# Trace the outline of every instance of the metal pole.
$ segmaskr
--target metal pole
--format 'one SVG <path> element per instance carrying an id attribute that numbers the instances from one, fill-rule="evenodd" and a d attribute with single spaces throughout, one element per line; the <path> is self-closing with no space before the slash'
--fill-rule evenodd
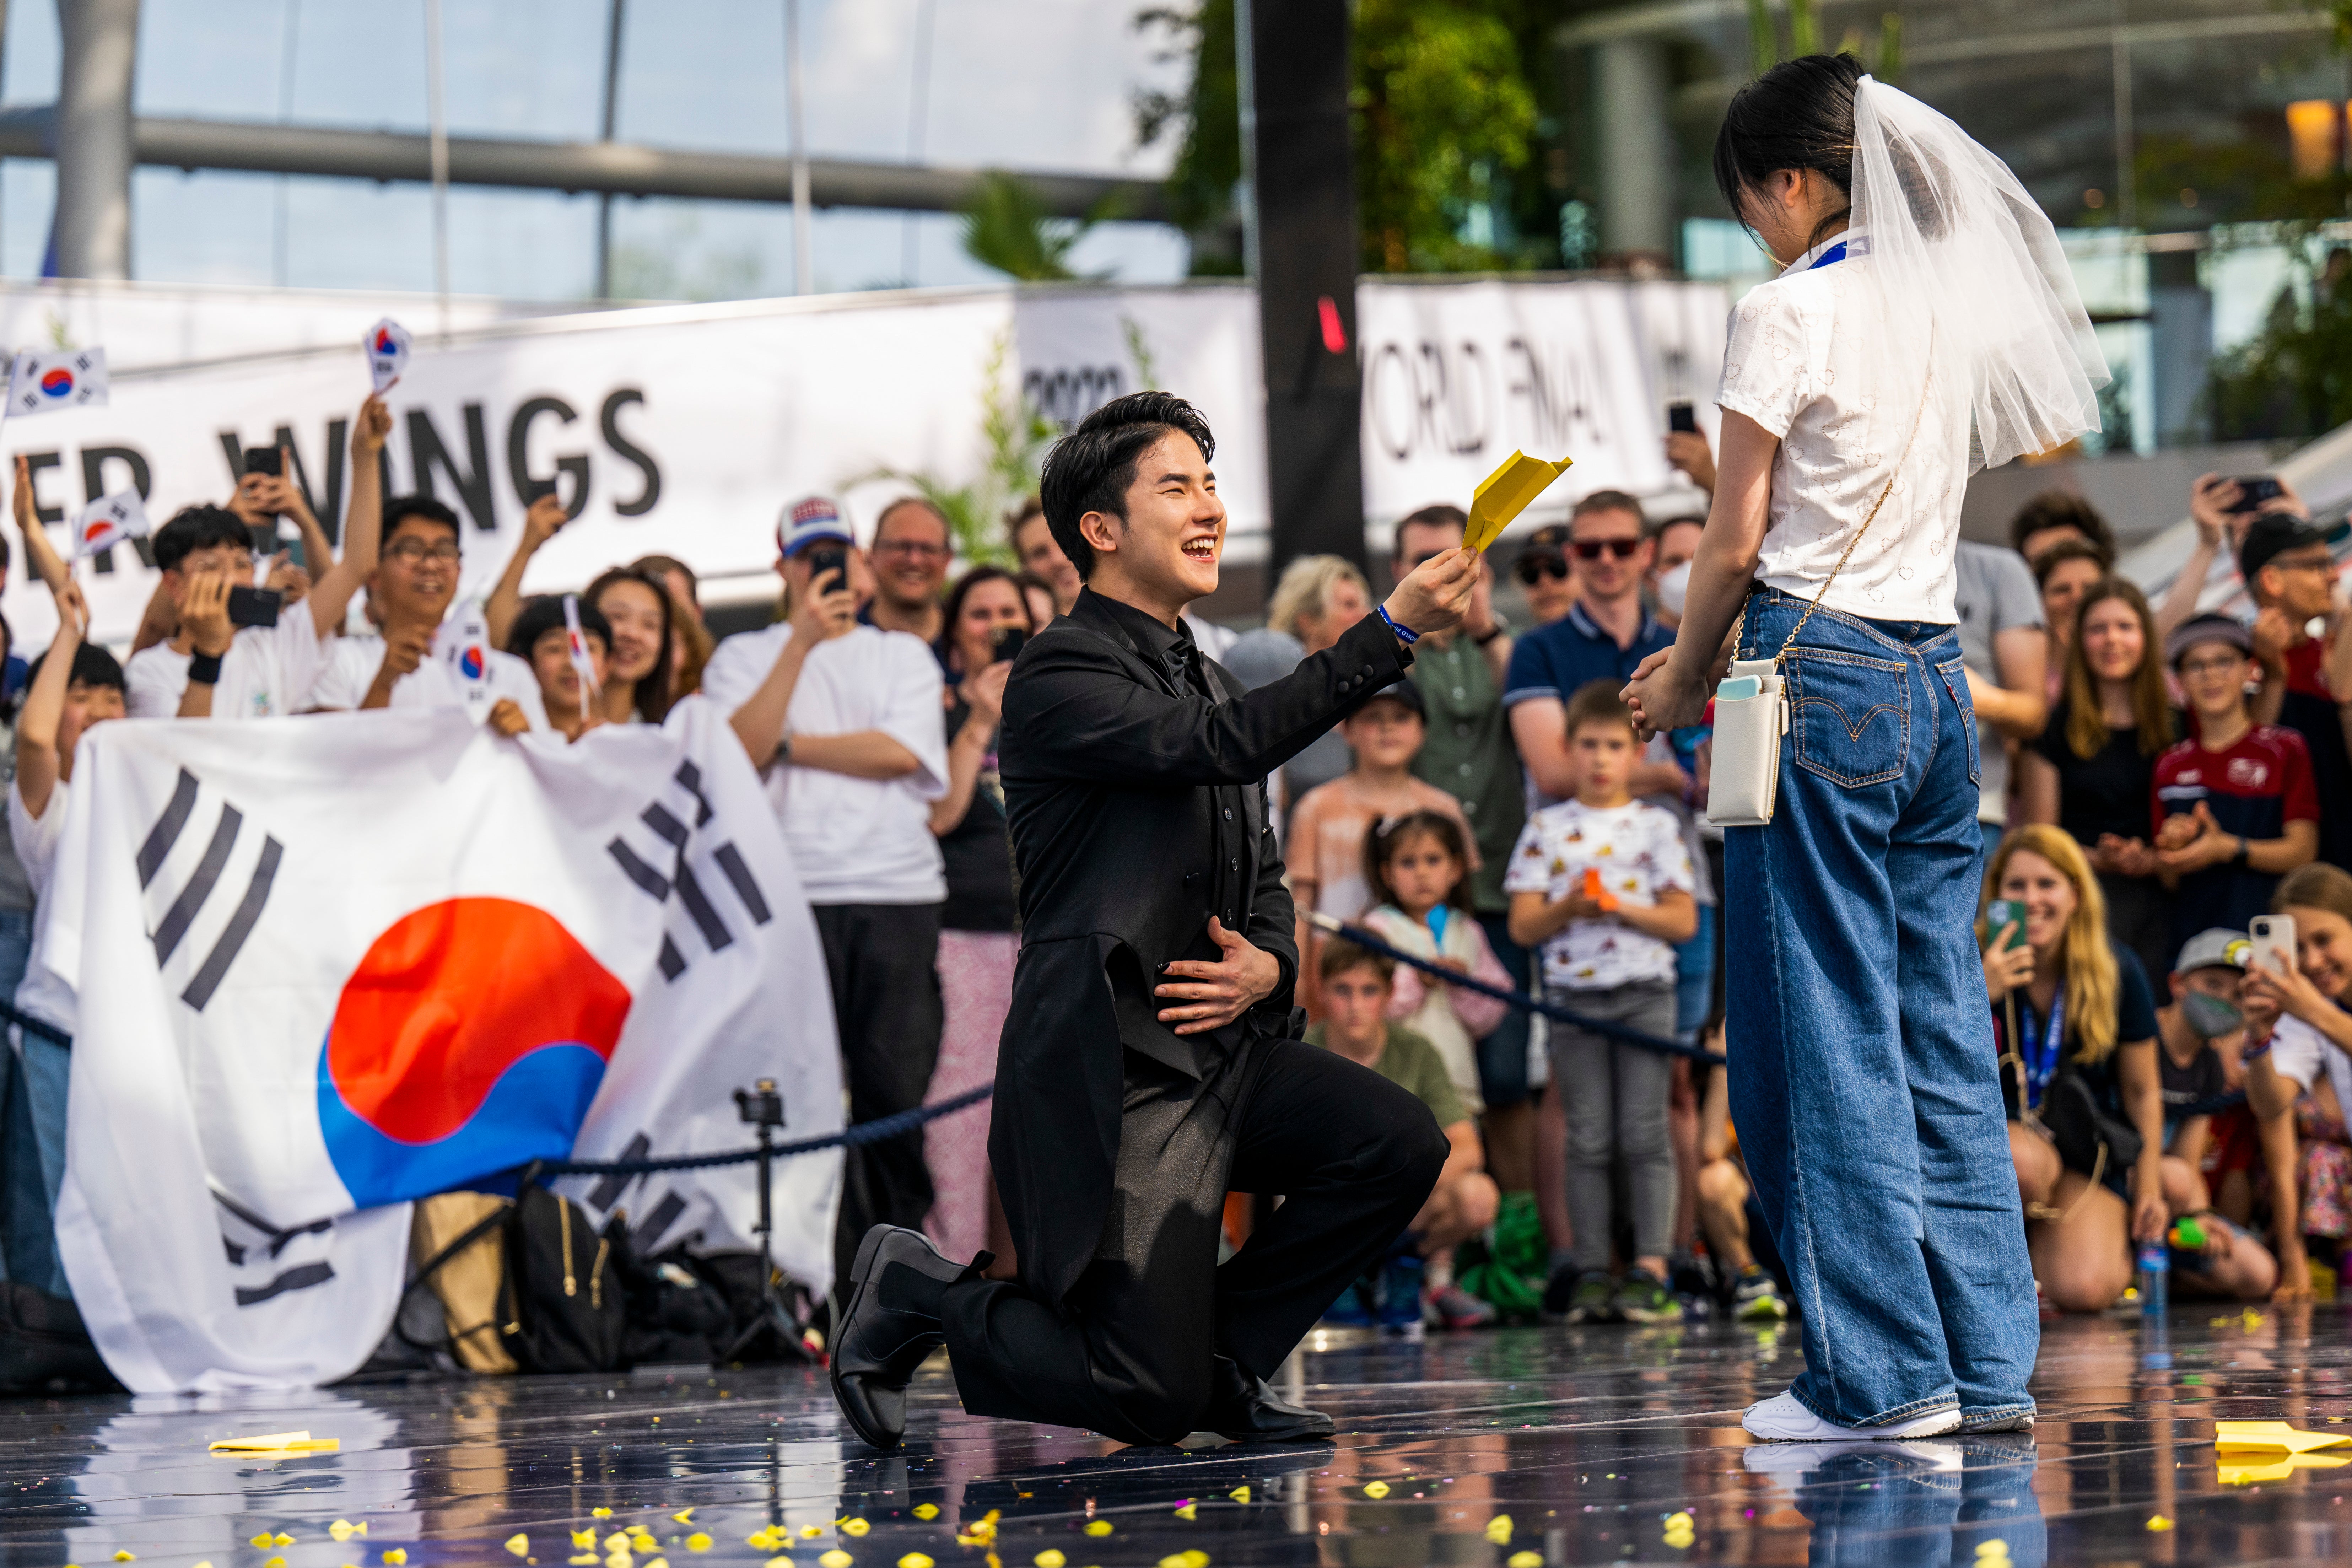
<path id="1" fill-rule="evenodd" d="M 2112 65 L 2115 153 L 2116 162 L 2118 228 L 2126 232 L 2137 226 L 2133 90 L 2130 48 L 2125 28 L 2126 0 L 2112 0 Z"/>
<path id="2" fill-rule="evenodd" d="M 449 331 L 449 281 L 447 236 L 448 142 L 445 107 L 441 0 L 425 0 L 430 173 L 432 182 L 436 290 L 438 303 L 438 331 L 445 343 Z"/>
<path id="3" fill-rule="evenodd" d="M 58 174 L 56 218 L 53 232 L 55 271 L 62 277 L 123 280 L 129 277 L 131 173 L 135 156 L 132 95 L 138 37 L 140 0 L 60 0 L 61 47 L 60 88 L 54 131 Z"/>
<path id="4" fill-rule="evenodd" d="M 623 39 L 624 0 L 611 0 L 604 94 L 601 121 L 601 141 L 612 143 L 616 134 L 617 95 Z M 598 223 L 595 291 L 598 300 L 612 298 L 610 279 L 612 192 L 600 193 Z"/>
<path id="5" fill-rule="evenodd" d="M 281 71 L 278 121 L 282 125 L 289 122 L 296 78 L 295 66 L 299 42 L 299 0 L 284 0 L 285 21 L 281 51 Z M 273 276 L 276 286 L 283 289 L 289 282 L 289 178 L 281 174 L 276 182 Z"/>
<path id="6" fill-rule="evenodd" d="M 913 55 L 908 161 L 910 165 L 919 165 L 926 132 L 932 39 L 936 16 L 936 0 L 916 0 L 916 22 L 912 44 Z M 919 221 L 911 211 L 902 216 L 902 281 L 909 287 L 917 282 Z"/>
<path id="7" fill-rule="evenodd" d="M 1252 13 L 1253 0 L 1235 0 L 1234 10 L 1240 146 L 1240 176 L 1234 195 L 1243 229 L 1243 259 L 1244 275 L 1254 279 L 1260 276 L 1259 233 L 1256 170 L 1256 118 Z"/>
<path id="8" fill-rule="evenodd" d="M 814 291 L 809 167 L 804 131 L 802 58 L 798 0 L 783 0 L 786 37 L 788 132 L 792 163 L 793 211 L 793 293 L 801 296 Z"/>

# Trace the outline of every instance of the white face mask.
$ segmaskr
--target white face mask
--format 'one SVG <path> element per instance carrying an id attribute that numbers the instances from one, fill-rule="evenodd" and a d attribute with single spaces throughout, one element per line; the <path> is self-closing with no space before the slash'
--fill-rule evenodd
<path id="1" fill-rule="evenodd" d="M 1660 575 L 1656 584 L 1656 595 L 1660 608 L 1678 618 L 1684 611 L 1692 566 L 1691 561 L 1683 561 Z"/>

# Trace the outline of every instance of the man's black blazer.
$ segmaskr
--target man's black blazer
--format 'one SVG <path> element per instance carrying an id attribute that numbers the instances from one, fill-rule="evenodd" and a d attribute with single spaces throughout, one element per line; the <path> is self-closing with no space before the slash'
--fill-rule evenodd
<path id="1" fill-rule="evenodd" d="M 1057 1306 L 1093 1256 L 1106 1219 L 1118 1150 L 1125 1048 L 1198 1077 L 1195 1050 L 1230 1047 L 1244 1034 L 1288 1035 L 1297 963 L 1293 906 L 1265 811 L 1265 777 L 1404 671 L 1411 656 L 1378 617 L 1368 617 L 1289 676 L 1246 693 L 1229 673 L 1204 659 L 1209 683 L 1224 700 L 1204 699 L 1141 647 L 1117 614 L 1090 591 L 1020 653 L 1007 685 L 998 757 L 1019 882 L 1023 941 L 999 1056 L 990 1155 L 1026 1285 Z M 1158 1023 L 1149 992 L 1163 962 L 1219 957 L 1205 931 L 1220 881 L 1246 902 L 1227 923 L 1276 958 L 1284 973 L 1277 990 L 1214 1047 Z"/>

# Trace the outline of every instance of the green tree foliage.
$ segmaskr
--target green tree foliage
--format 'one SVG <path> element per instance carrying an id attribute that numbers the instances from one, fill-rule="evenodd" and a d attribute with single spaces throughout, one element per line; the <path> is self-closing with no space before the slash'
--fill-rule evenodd
<path id="1" fill-rule="evenodd" d="M 2262 332 L 2211 362 L 2206 394 L 2218 439 L 2309 439 L 2352 420 L 2352 252 L 2318 244 L 2315 225 L 2302 225 L 2291 250 L 2296 275 L 2274 301 Z"/>
<path id="2" fill-rule="evenodd" d="M 1352 98 L 1360 228 L 1365 268 L 1371 271 L 1433 272 L 1488 269 L 1514 265 L 1494 212 L 1508 208 L 1511 178 L 1530 163 L 1538 118 L 1537 101 L 1523 73 L 1520 45 L 1507 23 L 1486 6 L 1434 0 L 1361 0 L 1355 17 L 1356 83 Z"/>
<path id="3" fill-rule="evenodd" d="M 1238 275 L 1243 269 L 1239 220 L 1233 199 L 1242 170 L 1234 0 L 1203 0 L 1193 11 L 1159 5 L 1139 12 L 1133 24 L 1139 31 L 1161 34 L 1160 62 L 1191 61 L 1191 80 L 1181 94 L 1145 89 L 1133 95 L 1131 108 L 1139 147 L 1149 147 L 1171 135 L 1179 143 L 1167 184 L 1171 217 L 1194 237 L 1192 271 L 1195 275 Z"/>
<path id="4" fill-rule="evenodd" d="M 973 563 L 1015 565 L 1003 520 L 1013 503 L 1036 489 L 1044 452 L 1058 430 L 1011 384 L 1011 336 L 1009 329 L 995 339 L 984 368 L 985 384 L 980 413 L 983 458 L 980 474 L 970 483 L 957 487 L 930 472 L 883 468 L 850 478 L 843 489 L 885 478 L 906 483 L 936 507 L 949 521 L 958 558 Z"/>
<path id="5" fill-rule="evenodd" d="M 976 191 L 961 210 L 961 240 L 962 248 L 972 259 L 1023 281 L 1068 280 L 1079 277 L 1067 264 L 1068 253 L 1103 215 L 1099 210 L 1078 221 L 1050 216 L 1033 189 L 1013 175 L 998 170 L 983 173 Z"/>

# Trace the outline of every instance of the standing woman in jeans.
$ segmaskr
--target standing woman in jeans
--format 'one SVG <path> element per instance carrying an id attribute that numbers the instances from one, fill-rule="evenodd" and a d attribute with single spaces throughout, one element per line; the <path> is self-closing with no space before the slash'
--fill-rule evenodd
<path id="1" fill-rule="evenodd" d="M 1728 324 L 1718 480 L 1675 647 L 1646 659 L 1625 691 L 1648 730 L 1698 721 L 1737 625 L 1736 657 L 1777 661 L 1790 721 L 1777 749 L 1778 799 L 1767 823 L 1727 831 L 1727 1042 L 1731 1108 L 1749 1171 L 1801 1311 L 1806 1369 L 1787 1392 L 1750 1407 L 1744 1426 L 1768 1440 L 1894 1437 L 2028 1427 L 2039 1321 L 1976 946 L 1978 741 L 1954 608 L 1961 493 L 1974 468 L 2053 447 L 2096 425 L 2095 388 L 2106 374 L 2050 223 L 2007 168 L 1940 113 L 1869 78 L 1850 56 L 1783 62 L 1734 96 L 1714 153 L 1718 186 L 1785 270 L 1742 300 Z M 1730 775 L 1717 723 L 1717 785 Z"/>

